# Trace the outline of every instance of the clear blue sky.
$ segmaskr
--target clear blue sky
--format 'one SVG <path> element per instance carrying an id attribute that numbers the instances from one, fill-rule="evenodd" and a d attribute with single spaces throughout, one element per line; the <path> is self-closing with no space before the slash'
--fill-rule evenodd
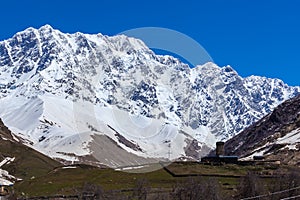
<path id="1" fill-rule="evenodd" d="M 258 75 L 280 78 L 290 85 L 300 85 L 300 63 L 300 1 L 294 0 L 208 0 L 175 1 L 167 0 L 131 1 L 87 0 L 81 1 L 59 0 L 45 1 L 29 0 L 23 1 L 11 0 L 9 1 L 1 1 L 0 22 L 0 40 L 7 39 L 17 32 L 30 26 L 37 28 L 45 24 L 49 24 L 53 27 L 64 32 L 70 32 L 101 33 L 109 35 L 113 35 L 128 29 L 149 26 L 169 28 L 179 31 L 195 39 L 205 48 L 216 63 L 221 66 L 230 64 L 241 76 Z"/>

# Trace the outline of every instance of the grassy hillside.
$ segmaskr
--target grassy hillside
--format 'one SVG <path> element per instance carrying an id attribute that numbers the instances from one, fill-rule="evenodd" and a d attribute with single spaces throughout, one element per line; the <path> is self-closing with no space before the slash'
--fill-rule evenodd
<path id="1" fill-rule="evenodd" d="M 24 180 L 28 180 L 34 177 L 44 176 L 55 167 L 60 166 L 60 163 L 22 144 L 12 139 L 11 133 L 3 124 L 1 120 L 0 123 L 0 161 L 6 157 L 15 157 L 15 161 L 1 167 L 6 170 L 11 174 L 18 178 L 20 178 Z"/>

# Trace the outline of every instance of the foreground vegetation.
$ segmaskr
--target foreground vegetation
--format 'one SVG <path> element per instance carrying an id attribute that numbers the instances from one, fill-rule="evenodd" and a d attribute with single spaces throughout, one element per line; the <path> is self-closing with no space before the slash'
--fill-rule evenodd
<path id="1" fill-rule="evenodd" d="M 271 195 L 259 199 L 278 199 L 293 195 L 300 195 L 300 188 L 271 196 L 273 192 L 294 188 L 300 186 L 300 174 L 299 169 L 286 166 L 271 166 L 267 165 L 251 166 L 227 165 L 214 166 L 195 163 L 174 163 L 164 168 L 148 173 L 132 173 L 117 171 L 108 168 L 104 169 L 83 165 L 77 165 L 70 168 L 62 167 L 57 167 L 43 175 L 27 178 L 15 184 L 14 191 L 14 197 L 22 198 L 51 196 L 60 195 L 66 195 L 70 199 L 88 199 L 173 199 L 183 200 L 187 199 L 191 200 L 196 199 L 238 199 L 260 195 L 267 194 Z"/>

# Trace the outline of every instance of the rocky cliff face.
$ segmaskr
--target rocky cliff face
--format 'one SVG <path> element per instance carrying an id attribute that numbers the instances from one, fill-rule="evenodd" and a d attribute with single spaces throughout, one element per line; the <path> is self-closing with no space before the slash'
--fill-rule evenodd
<path id="1" fill-rule="evenodd" d="M 243 131 L 238 135 L 226 142 L 226 150 L 228 154 L 235 154 L 249 159 L 253 156 L 258 155 L 265 156 L 271 159 L 278 159 L 288 164 L 294 164 L 298 165 L 300 164 L 299 160 L 300 156 L 299 152 L 300 148 L 300 96 L 298 96 L 286 101 L 275 108 L 273 112 L 269 114 Z"/>

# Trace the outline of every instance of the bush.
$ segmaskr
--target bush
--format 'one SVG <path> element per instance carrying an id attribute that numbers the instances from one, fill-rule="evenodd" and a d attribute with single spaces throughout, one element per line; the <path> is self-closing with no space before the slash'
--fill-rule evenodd
<path id="1" fill-rule="evenodd" d="M 252 197 L 255 196 L 262 195 L 266 193 L 263 183 L 259 177 L 256 173 L 250 171 L 250 172 L 247 173 L 247 175 L 241 178 L 240 183 L 237 188 L 238 190 L 238 194 L 240 198 Z"/>
<path id="2" fill-rule="evenodd" d="M 220 191 L 220 186 L 218 182 L 215 178 L 208 178 L 199 177 L 195 178 L 189 178 L 185 181 L 181 183 L 178 183 L 174 186 L 173 187 L 171 197 L 172 195 L 172 199 L 177 200 L 194 200 L 205 199 L 216 200 L 223 199 L 225 198 L 221 198 Z"/>

